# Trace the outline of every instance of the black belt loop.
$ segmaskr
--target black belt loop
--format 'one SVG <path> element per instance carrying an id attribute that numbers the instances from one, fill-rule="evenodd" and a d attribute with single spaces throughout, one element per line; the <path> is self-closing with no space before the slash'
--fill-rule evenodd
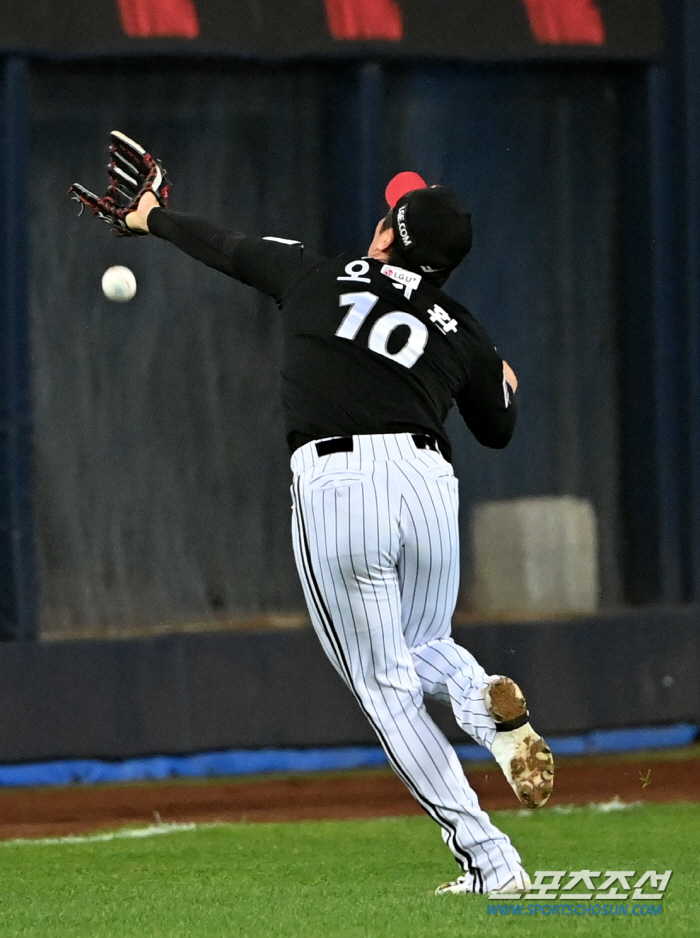
<path id="1" fill-rule="evenodd" d="M 316 451 L 319 457 L 339 452 L 352 452 L 354 447 L 353 437 L 340 437 L 321 441 L 315 444 Z"/>
<path id="2" fill-rule="evenodd" d="M 435 452 L 439 452 L 439 448 L 437 440 L 433 437 L 426 434 L 413 434 L 412 436 L 415 446 L 419 449 L 429 449 Z"/>

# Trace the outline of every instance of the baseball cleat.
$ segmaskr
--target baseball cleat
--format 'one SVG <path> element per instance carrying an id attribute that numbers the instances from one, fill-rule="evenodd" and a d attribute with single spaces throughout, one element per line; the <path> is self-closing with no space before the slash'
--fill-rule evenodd
<path id="1" fill-rule="evenodd" d="M 499 676 L 488 685 L 485 692 L 486 707 L 497 723 L 497 731 L 491 751 L 520 802 L 530 808 L 542 807 L 548 800 L 553 788 L 554 761 L 552 754 L 544 739 L 535 732 L 528 721 L 528 714 L 525 699 L 518 685 L 509 678 Z"/>
<path id="2" fill-rule="evenodd" d="M 522 893 L 531 890 L 531 881 L 527 873 L 523 870 L 517 870 L 511 872 L 492 890 L 487 894 L 490 896 L 497 892 L 498 897 L 508 898 L 508 896 L 519 897 Z M 454 881 L 441 884 L 435 891 L 435 895 L 456 894 L 474 894 L 476 890 L 472 889 L 473 878 L 472 874 L 465 874 Z"/>

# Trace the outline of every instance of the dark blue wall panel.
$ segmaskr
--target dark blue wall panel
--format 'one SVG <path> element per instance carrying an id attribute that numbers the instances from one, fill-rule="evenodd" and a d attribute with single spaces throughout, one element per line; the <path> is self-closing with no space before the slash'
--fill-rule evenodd
<path id="1" fill-rule="evenodd" d="M 615 72 L 540 68 L 497 69 L 431 65 L 381 66 L 373 62 L 338 66 L 55 66 L 37 67 L 33 83 L 32 244 L 32 314 L 37 453 L 37 532 L 42 631 L 124 630 L 146 624 L 295 613 L 302 605 L 292 565 L 288 531 L 288 471 L 277 388 L 281 351 L 275 306 L 159 242 L 119 241 L 92 218 L 77 218 L 55 194 L 74 180 L 103 186 L 106 133 L 119 126 L 162 156 L 174 180 L 172 205 L 245 230 L 306 239 L 313 248 L 365 250 L 384 208 L 382 188 L 396 171 L 409 168 L 453 187 L 472 208 L 476 234 L 474 252 L 447 287 L 481 318 L 521 379 L 521 419 L 513 444 L 504 453 L 480 449 L 458 419 L 449 420 L 462 485 L 465 604 L 469 593 L 468 521 L 472 504 L 482 499 L 565 493 L 592 498 L 599 517 L 604 602 L 618 602 L 617 413 L 615 362 L 615 199 L 618 108 Z M 133 266 L 140 284 L 135 300 L 119 309 L 99 293 L 100 273 L 113 262 Z"/>
<path id="2" fill-rule="evenodd" d="M 698 325 L 700 318 L 699 266 L 700 210 L 698 113 L 700 108 L 697 50 L 700 39 L 700 18 L 694 0 L 667 0 L 668 50 L 653 68 L 628 75 L 623 96 L 620 173 L 620 327 L 618 347 L 621 385 L 621 461 L 622 539 L 624 594 L 629 601 L 642 603 L 690 600 L 699 596 L 700 492 L 700 341 Z"/>
<path id="3" fill-rule="evenodd" d="M 31 637 L 34 627 L 32 509 L 36 523 L 39 619 L 43 632 L 111 632 L 200 621 L 294 614 L 301 608 L 288 535 L 288 474 L 277 392 L 280 344 L 273 306 L 178 255 L 166 244 L 118 242 L 91 219 L 75 219 L 59 194 L 74 180 L 103 186 L 106 133 L 116 125 L 132 132 L 164 157 L 175 180 L 173 204 L 249 230 L 300 237 L 328 252 L 366 247 L 381 211 L 383 183 L 397 170 L 412 169 L 455 188 L 473 210 L 475 250 L 448 287 L 481 318 L 520 377 L 521 421 L 506 453 L 486 452 L 450 417 L 463 504 L 464 604 L 469 604 L 468 519 L 475 500 L 543 494 L 572 494 L 591 498 L 598 514 L 603 602 L 668 603 L 697 598 L 700 587 L 700 65 L 700 17 L 692 0 L 667 0 L 668 51 L 655 65 L 483 66 L 395 61 L 277 64 L 185 61 L 69 65 L 3 59 L 2 102 L 1 351 L 0 420 L 0 631 L 7 637 Z M 99 276 L 112 262 L 132 265 L 139 279 L 138 297 L 125 310 L 112 307 L 99 294 Z M 27 291 L 31 313 L 33 375 L 29 405 Z"/>
<path id="4" fill-rule="evenodd" d="M 29 65 L 23 59 L 10 57 L 1 61 L 0 83 L 0 254 L 0 639 L 29 639 L 35 634 L 34 581 L 34 547 L 32 533 L 32 419 L 27 291 L 28 251 L 27 187 L 29 159 Z"/>

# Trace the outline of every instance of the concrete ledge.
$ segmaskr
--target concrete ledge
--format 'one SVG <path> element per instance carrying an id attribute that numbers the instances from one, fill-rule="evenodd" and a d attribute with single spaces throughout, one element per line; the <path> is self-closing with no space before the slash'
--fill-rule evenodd
<path id="1" fill-rule="evenodd" d="M 473 607 L 478 614 L 489 616 L 521 616 L 594 613 L 598 606 L 598 552 L 596 519 L 591 501 L 568 496 L 527 498 L 479 503 L 474 506 L 471 528 L 474 574 L 472 593 Z"/>

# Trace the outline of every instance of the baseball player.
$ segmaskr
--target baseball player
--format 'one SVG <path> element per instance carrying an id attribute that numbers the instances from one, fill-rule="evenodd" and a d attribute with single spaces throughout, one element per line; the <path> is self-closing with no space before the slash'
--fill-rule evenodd
<path id="1" fill-rule="evenodd" d="M 475 438 L 486 447 L 505 448 L 515 425 L 517 379 L 476 319 L 440 288 L 472 246 L 471 218 L 448 188 L 427 185 L 416 173 L 400 173 L 387 187 L 388 214 L 378 224 L 366 254 L 328 258 L 310 252 L 300 242 L 242 235 L 200 218 L 167 210 L 167 180 L 160 164 L 129 138 L 115 132 L 112 142 L 111 185 L 102 199 L 77 184 L 70 191 L 122 234 L 150 234 L 169 241 L 194 258 L 274 298 L 284 327 L 283 401 L 292 472 L 292 524 L 294 553 L 311 620 L 324 650 L 373 727 L 393 769 L 436 823 L 463 872 L 453 881 L 438 887 L 437 894 L 516 891 L 529 882 L 515 847 L 481 809 L 454 750 L 426 712 L 425 697 L 450 705 L 459 726 L 493 753 L 520 802 L 532 808 L 545 804 L 552 790 L 553 758 L 545 742 L 530 726 L 524 697 L 511 678 L 487 675 L 471 654 L 449 637 L 458 588 L 458 492 L 443 424 L 453 400 Z"/>

